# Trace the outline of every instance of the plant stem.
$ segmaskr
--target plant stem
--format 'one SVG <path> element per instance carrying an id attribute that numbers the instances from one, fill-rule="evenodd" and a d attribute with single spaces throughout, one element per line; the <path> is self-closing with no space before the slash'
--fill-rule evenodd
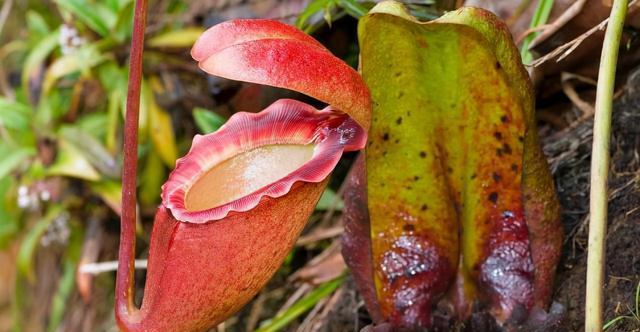
<path id="1" fill-rule="evenodd" d="M 138 129 L 142 67 L 142 56 L 144 44 L 144 33 L 146 22 L 146 16 L 147 0 L 136 0 L 135 7 L 129 71 L 129 77 L 124 128 L 124 162 L 122 178 L 122 201 L 121 230 L 116 287 L 116 316 L 120 318 L 129 317 L 136 309 L 133 301 L 134 295 L 134 269 L 135 247 L 136 201 L 137 148 L 138 142 Z"/>
<path id="2" fill-rule="evenodd" d="M 610 156 L 609 150 L 611 131 L 611 117 L 617 59 L 622 30 L 627 11 L 627 0 L 615 0 L 612 9 L 603 45 L 598 78 L 594 123 L 591 169 L 590 210 L 589 236 L 587 270 L 585 316 L 585 331 L 602 331 L 603 325 L 603 301 L 605 250 L 608 196 L 607 183 Z"/>

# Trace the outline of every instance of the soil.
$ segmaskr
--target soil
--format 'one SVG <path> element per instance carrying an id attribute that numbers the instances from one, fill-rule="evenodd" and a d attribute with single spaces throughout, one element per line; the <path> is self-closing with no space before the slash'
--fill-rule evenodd
<path id="1" fill-rule="evenodd" d="M 622 315 L 630 315 L 630 310 L 634 310 L 636 299 L 636 288 L 640 280 L 640 185 L 638 181 L 640 164 L 640 69 L 630 74 L 626 85 L 624 95 L 615 102 L 612 125 L 611 156 L 608 223 L 605 298 L 605 323 Z M 583 330 L 586 265 L 586 249 L 588 229 L 589 183 L 589 173 L 593 123 L 590 119 L 565 132 L 548 137 L 544 141 L 545 154 L 549 157 L 563 211 L 563 221 L 565 228 L 565 242 L 562 260 L 557 277 L 554 300 L 563 305 L 566 311 L 565 325 L 568 330 L 573 331 Z M 622 320 L 606 331 L 640 331 L 640 321 L 636 318 Z"/>

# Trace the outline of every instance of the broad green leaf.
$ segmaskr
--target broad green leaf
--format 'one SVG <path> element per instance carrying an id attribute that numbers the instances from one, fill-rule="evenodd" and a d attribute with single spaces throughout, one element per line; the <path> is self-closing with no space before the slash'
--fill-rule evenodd
<path id="1" fill-rule="evenodd" d="M 17 168 L 29 157 L 35 154 L 35 152 L 33 149 L 21 148 L 12 148 L 5 145 L 0 142 L 0 156 L 3 156 L 0 159 L 0 179 L 6 177 L 13 171 Z"/>
<path id="2" fill-rule="evenodd" d="M 11 129 L 22 130 L 27 130 L 29 127 L 29 122 L 33 112 L 30 107 L 21 103 L 11 101 L 0 96 L 0 126 Z"/>
<path id="3" fill-rule="evenodd" d="M 171 30 L 169 31 L 150 38 L 147 44 L 152 47 L 179 48 L 188 48 L 192 47 L 195 42 L 200 36 L 204 31 L 204 29 L 199 27 L 190 27 L 179 30 Z"/>
<path id="4" fill-rule="evenodd" d="M 118 127 L 120 123 L 120 113 L 121 107 L 124 107 L 124 101 L 126 100 L 127 82 L 127 74 L 124 68 L 120 68 L 114 61 L 107 61 L 98 67 L 98 76 L 103 87 L 108 92 L 107 113 L 107 122 L 105 128 L 105 145 L 108 151 L 113 154 L 117 151 Z"/>
<path id="5" fill-rule="evenodd" d="M 126 69 L 119 66 L 115 61 L 111 60 L 107 60 L 98 66 L 97 69 L 98 77 L 105 91 L 112 92 L 116 90 L 126 90 L 127 77 L 128 75 Z"/>
<path id="6" fill-rule="evenodd" d="M 0 250 L 5 249 L 19 229 L 19 221 L 15 212 L 16 208 L 15 207 L 16 197 L 11 191 L 12 187 L 14 184 L 14 180 L 10 177 L 4 176 L 6 177 L 0 177 Z"/>
<path id="7" fill-rule="evenodd" d="M 19 39 L 17 40 L 13 40 L 6 43 L 0 47 L 0 60 L 4 60 L 12 54 L 15 53 L 19 53 L 26 52 L 29 48 L 29 44 L 24 40 Z M 40 41 L 40 38 L 36 39 Z"/>
<path id="8" fill-rule="evenodd" d="M 344 207 L 344 202 L 334 191 L 327 187 L 323 193 L 318 202 L 316 206 L 316 210 L 325 210 L 334 209 L 341 212 Z"/>
<path id="9" fill-rule="evenodd" d="M 143 98 L 145 99 L 148 106 L 149 116 L 149 126 L 150 134 L 155 150 L 165 164 L 170 167 L 174 167 L 177 156 L 177 149 L 173 127 L 170 115 L 158 105 L 151 89 L 147 89 Z M 151 79 L 151 84 L 159 88 L 159 84 L 155 80 Z"/>
<path id="10" fill-rule="evenodd" d="M 113 154 L 116 152 L 117 148 L 118 133 L 119 119 L 119 110 L 121 103 L 121 92 L 118 90 L 114 90 L 109 96 L 107 112 L 108 119 L 106 129 L 105 145 L 108 151 Z"/>
<path id="11" fill-rule="evenodd" d="M 149 132 L 148 130 L 150 121 L 149 119 L 150 109 L 151 105 L 150 104 L 153 100 L 153 95 L 148 84 L 147 80 L 143 78 L 141 85 L 141 93 L 139 109 L 138 138 L 138 144 L 141 145 L 145 143 L 148 137 Z M 125 88 L 123 89 L 120 95 L 123 96 L 121 99 L 120 109 L 122 118 L 125 118 L 126 114 L 126 98 L 127 93 L 126 90 L 126 83 L 121 87 Z"/>
<path id="12" fill-rule="evenodd" d="M 551 179 L 544 159 L 536 154 L 535 124 L 532 117 L 531 86 L 506 27 L 488 12 L 471 8 L 462 8 L 429 23 L 419 23 L 398 2 L 383 2 L 361 19 L 358 30 L 361 53 L 361 73 L 370 89 L 374 106 L 366 154 L 366 176 L 375 285 L 381 314 L 393 324 L 409 328 L 427 327 L 430 323 L 431 308 L 449 289 L 450 285 L 457 285 L 454 296 L 466 303 L 485 300 L 498 321 L 506 320 L 516 305 L 537 302 L 543 307 L 557 259 L 556 252 L 557 210 Z M 527 195 L 527 173 L 522 168 L 531 167 L 537 170 L 541 191 Z M 536 237 L 550 240 L 545 254 L 540 242 L 532 243 Z M 518 278 L 518 288 L 506 281 L 510 278 Z M 397 306 L 397 296 L 403 296 L 404 305 Z M 535 206 L 540 198 L 549 204 Z M 382 268 L 398 263 L 397 269 Z M 529 153 L 536 157 L 525 155 L 525 141 Z M 531 267 L 538 263 L 535 277 Z M 545 223 L 544 231 L 536 227 Z M 523 167 L 523 160 L 531 164 Z"/>
<path id="13" fill-rule="evenodd" d="M 51 54 L 58 45 L 59 35 L 59 29 L 56 29 L 55 31 L 49 34 L 34 46 L 25 61 L 21 76 L 22 88 L 29 97 L 30 101 L 36 96 L 30 96 L 30 90 L 29 83 L 36 78 L 38 69 L 46 58 Z"/>
<path id="14" fill-rule="evenodd" d="M 76 147 L 65 139 L 59 139 L 58 152 L 55 162 L 47 170 L 47 174 L 51 176 L 52 175 L 67 176 L 90 181 L 96 181 L 100 179 L 100 175 L 78 148 Z"/>
<path id="15" fill-rule="evenodd" d="M 106 56 L 100 52 L 95 45 L 88 45 L 79 49 L 75 52 L 64 56 L 55 60 L 49 67 L 46 72 L 43 84 L 43 90 L 46 94 L 49 92 L 57 80 L 67 75 L 74 73 L 88 70 L 106 60 Z"/>
<path id="16" fill-rule="evenodd" d="M 280 331 L 298 317 L 315 306 L 319 301 L 333 293 L 338 288 L 342 285 L 345 279 L 343 276 L 321 285 L 312 291 L 307 295 L 294 304 L 287 310 L 279 314 L 271 320 L 264 323 L 255 332 L 271 332 Z"/>
<path id="17" fill-rule="evenodd" d="M 50 32 L 50 29 L 44 18 L 37 11 L 29 10 L 26 15 L 26 21 L 28 29 L 31 34 L 45 35 Z"/>
<path id="18" fill-rule="evenodd" d="M 225 119 L 216 113 L 202 108 L 197 107 L 193 109 L 193 114 L 196 125 L 202 134 L 206 134 L 211 133 L 215 131 L 221 127 L 226 121 Z"/>
<path id="19" fill-rule="evenodd" d="M 96 112 L 92 113 L 89 113 L 79 118 L 75 123 L 77 128 L 90 135 L 93 139 L 102 140 L 105 138 L 108 124 L 108 114 L 101 112 Z"/>
<path id="20" fill-rule="evenodd" d="M 97 33 L 103 37 L 108 36 L 110 27 L 112 27 L 116 20 L 115 13 L 110 10 L 99 2 L 87 0 L 56 0 L 57 4 L 70 12 L 81 21 Z"/>
<path id="21" fill-rule="evenodd" d="M 11 332 L 21 332 L 25 330 L 24 325 L 25 318 L 24 316 L 25 308 L 27 304 L 28 295 L 28 282 L 23 278 L 15 278 L 15 281 L 13 285 L 13 293 L 14 295 L 11 302 L 11 317 L 13 326 Z"/>
<path id="22" fill-rule="evenodd" d="M 133 0 L 105 0 L 105 3 L 111 10 L 115 12 L 119 12 L 121 10 L 127 5 L 133 2 L 131 1 Z"/>
<path id="23" fill-rule="evenodd" d="M 65 260 L 63 264 L 63 269 L 62 276 L 58 284 L 58 287 L 53 297 L 51 307 L 47 329 L 48 332 L 53 332 L 57 330 L 67 307 L 67 303 L 66 303 L 74 288 L 76 266 L 76 262 L 69 260 Z"/>
<path id="24" fill-rule="evenodd" d="M 166 172 L 162 161 L 156 151 L 151 150 L 148 154 L 140 175 L 141 176 L 139 193 L 141 205 L 151 206 L 157 203 L 160 197 L 161 187 L 166 178 Z"/>
<path id="25" fill-rule="evenodd" d="M 313 0 L 307 5 L 303 11 L 299 14 L 297 19 L 295 25 L 299 28 L 306 31 L 309 29 L 308 22 L 311 17 L 321 12 L 322 12 L 326 20 L 328 14 L 339 2 L 339 0 Z M 327 21 L 330 23 L 330 17 Z"/>
<path id="26" fill-rule="evenodd" d="M 64 126 L 59 131 L 59 136 L 63 138 L 66 141 L 71 142 L 93 167 L 94 167 L 102 174 L 112 178 L 116 178 L 120 177 L 121 170 L 117 161 L 98 140 L 87 133 L 74 126 Z"/>
<path id="27" fill-rule="evenodd" d="M 365 15 L 366 15 L 369 10 L 369 9 L 362 4 L 356 0 L 340 0 L 340 6 L 350 15 L 355 18 L 359 18 Z"/>
<path id="28" fill-rule="evenodd" d="M 121 201 L 122 187 L 121 182 L 109 180 L 104 181 L 96 182 L 90 184 L 92 191 L 99 195 L 104 202 L 117 214 L 120 215 L 122 206 Z"/>
<path id="29" fill-rule="evenodd" d="M 31 282 L 35 282 L 35 276 L 33 270 L 33 260 L 34 254 L 40 242 L 41 238 L 54 220 L 63 212 L 62 207 L 58 205 L 50 207 L 44 217 L 41 219 L 31 228 L 22 241 L 20 246 L 17 258 L 17 263 L 18 271 Z"/>
<path id="30" fill-rule="evenodd" d="M 57 331 L 67 308 L 67 302 L 75 287 L 75 280 L 78 262 L 80 258 L 83 239 L 84 239 L 82 230 L 78 227 L 70 223 L 69 227 L 71 233 L 62 264 L 62 275 L 58 283 L 58 287 L 53 296 L 49 313 L 49 318 L 47 328 L 47 332 L 52 332 Z"/>
<path id="31" fill-rule="evenodd" d="M 113 30 L 112 36 L 117 42 L 122 43 L 129 39 L 132 33 L 133 21 L 134 2 L 130 0 L 119 0 L 120 4 L 118 5 L 121 6 L 118 12 L 115 24 L 112 30 Z"/>
<path id="32" fill-rule="evenodd" d="M 35 117 L 31 119 L 33 128 L 38 128 L 41 132 L 46 131 L 53 131 L 58 119 L 66 114 L 71 109 L 71 101 L 74 92 L 72 88 L 55 88 L 57 89 L 52 89 L 45 94 L 42 94 L 36 109 Z"/>

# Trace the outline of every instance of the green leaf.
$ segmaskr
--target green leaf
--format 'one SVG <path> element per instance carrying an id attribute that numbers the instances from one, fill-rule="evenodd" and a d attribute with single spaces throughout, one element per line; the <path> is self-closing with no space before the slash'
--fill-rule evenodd
<path id="1" fill-rule="evenodd" d="M 192 47 L 195 42 L 204 31 L 204 29 L 199 27 L 190 27 L 179 30 L 170 30 L 166 32 L 153 37 L 149 40 L 147 44 L 152 47 L 177 48 L 188 48 Z"/>
<path id="2" fill-rule="evenodd" d="M 55 293 L 52 300 L 47 329 L 48 332 L 53 332 L 57 330 L 67 307 L 67 303 L 66 303 L 74 288 L 76 264 L 77 263 L 66 259 L 63 265 L 63 273 L 58 285 L 57 291 Z"/>
<path id="3" fill-rule="evenodd" d="M 15 213 L 15 205 L 16 197 L 11 191 L 15 181 L 10 177 L 0 177 L 0 249 L 4 249 L 7 246 L 19 229 L 19 221 Z"/>
<path id="4" fill-rule="evenodd" d="M 358 19 L 363 16 L 366 15 L 369 10 L 368 8 L 364 6 L 356 0 L 340 0 L 340 6 L 345 9 L 346 12 L 353 17 Z"/>
<path id="5" fill-rule="evenodd" d="M 113 33 L 112 37 L 121 44 L 131 37 L 132 30 L 133 24 L 133 20 L 134 2 L 130 0 L 119 0 L 120 4 L 119 5 L 118 13 L 115 24 L 113 28 Z"/>
<path id="6" fill-rule="evenodd" d="M 307 32 L 310 27 L 308 26 L 308 22 L 310 18 L 318 13 L 322 12 L 326 20 L 328 14 L 339 2 L 339 0 L 312 0 L 306 7 L 299 15 L 295 23 L 295 26 Z M 331 23 L 329 18 L 327 23 Z"/>
<path id="7" fill-rule="evenodd" d="M 165 180 L 166 176 L 166 172 L 162 160 L 156 152 L 152 150 L 148 153 L 141 175 L 139 195 L 140 197 L 140 201 L 143 205 L 150 206 L 154 205 L 160 198 L 161 187 Z"/>
<path id="8" fill-rule="evenodd" d="M 75 52 L 64 56 L 55 60 L 48 68 L 46 72 L 43 84 L 43 90 L 45 94 L 50 91 L 57 80 L 67 75 L 79 72 L 85 72 L 106 60 L 106 55 L 102 54 L 95 45 L 86 45 Z"/>
<path id="9" fill-rule="evenodd" d="M 262 324 L 255 332 L 273 332 L 281 330 L 295 319 L 315 306 L 319 301 L 333 293 L 336 289 L 342 285 L 345 279 L 344 277 L 340 277 L 323 284 L 316 288 L 303 298 L 294 304 L 287 310 L 278 315 L 269 321 Z"/>
<path id="10" fill-rule="evenodd" d="M 118 127 L 120 123 L 119 118 L 119 113 L 121 102 L 121 93 L 119 90 L 115 90 L 109 95 L 108 106 L 107 111 L 108 119 L 106 127 L 105 141 L 105 145 L 108 151 L 113 154 L 117 151 Z"/>
<path id="11" fill-rule="evenodd" d="M 83 239 L 84 238 L 80 228 L 70 223 L 70 236 L 66 251 L 63 260 L 63 268 L 62 276 L 58 283 L 58 287 L 52 298 L 47 329 L 48 332 L 53 332 L 57 330 L 67 308 L 67 302 L 75 288 L 75 279 L 78 261 L 80 257 Z"/>
<path id="12" fill-rule="evenodd" d="M 121 169 L 120 166 L 115 159 L 98 140 L 79 128 L 72 126 L 64 126 L 59 131 L 59 136 L 69 142 L 74 142 L 73 145 L 91 165 L 97 169 L 102 174 L 112 178 L 120 178 Z"/>
<path id="13" fill-rule="evenodd" d="M 111 92 L 118 90 L 126 90 L 127 78 L 128 74 L 125 68 L 121 68 L 114 60 L 109 60 L 104 62 L 97 67 L 98 78 L 102 86 L 106 91 Z"/>
<path id="14" fill-rule="evenodd" d="M 149 133 L 148 129 L 150 121 L 149 119 L 150 107 L 151 107 L 150 102 L 153 101 L 153 95 L 148 84 L 147 80 L 143 77 L 141 85 L 141 93 L 139 109 L 138 138 L 138 144 L 141 145 L 145 143 L 148 137 Z M 126 103 L 127 87 L 126 83 L 121 87 L 124 88 L 120 95 L 123 96 L 120 100 L 121 100 L 120 108 L 122 117 L 124 120 L 126 113 Z"/>
<path id="15" fill-rule="evenodd" d="M 14 295 L 11 302 L 11 312 L 12 326 L 11 332 L 21 332 L 25 330 L 24 325 L 25 318 L 24 315 L 26 305 L 28 297 L 28 284 L 24 278 L 16 278 L 13 287 L 14 291 L 13 292 Z"/>
<path id="16" fill-rule="evenodd" d="M 537 5 L 534 14 L 530 23 L 530 29 L 536 28 L 547 23 L 549 16 L 554 4 L 554 0 L 540 0 Z M 533 60 L 533 56 L 528 48 L 531 43 L 540 32 L 535 32 L 527 35 L 524 39 L 521 46 L 521 52 L 522 62 L 525 64 L 529 64 Z"/>
<path id="17" fill-rule="evenodd" d="M 79 128 L 78 129 L 88 134 L 93 138 L 99 140 L 104 140 L 108 124 L 108 115 L 103 112 L 95 112 L 84 115 L 77 120 L 75 125 Z"/>
<path id="18" fill-rule="evenodd" d="M 605 331 L 614 326 L 619 322 L 625 319 L 632 319 L 631 317 L 627 316 L 619 316 L 605 323 L 602 329 Z"/>
<path id="19" fill-rule="evenodd" d="M 56 205 L 51 207 L 50 207 L 44 217 L 40 220 L 31 228 L 22 241 L 19 250 L 17 258 L 17 265 L 18 271 L 30 281 L 35 282 L 35 277 L 32 264 L 34 254 L 40 242 L 41 238 L 51 224 L 63 211 L 61 206 Z"/>
<path id="20" fill-rule="evenodd" d="M 49 34 L 35 45 L 26 58 L 22 72 L 21 80 L 23 89 L 31 101 L 34 96 L 30 96 L 30 90 L 29 83 L 37 78 L 37 73 L 39 68 L 47 57 L 58 47 L 59 33 L 59 29 L 56 29 L 55 31 Z"/>
<path id="21" fill-rule="evenodd" d="M 165 164 L 170 167 L 174 167 L 177 156 L 177 149 L 173 127 L 169 113 L 160 107 L 155 100 L 155 98 L 151 89 L 145 89 L 143 98 L 148 106 L 149 116 L 149 128 L 152 141 L 155 150 Z M 149 82 L 160 89 L 156 80 L 153 79 Z"/>
<path id="22" fill-rule="evenodd" d="M 112 11 L 117 12 L 121 11 L 124 7 L 133 2 L 132 0 L 105 0 L 105 5 L 109 7 Z"/>
<path id="23" fill-rule="evenodd" d="M 326 188 L 319 200 L 318 204 L 316 206 L 316 210 L 328 210 L 333 208 L 338 211 L 342 211 L 344 207 L 344 203 L 342 199 L 332 190 L 330 188 Z"/>
<path id="24" fill-rule="evenodd" d="M 219 129 L 226 121 L 225 119 L 216 113 L 202 108 L 197 107 L 193 109 L 193 114 L 196 125 L 202 134 L 206 134 L 211 133 Z"/>
<path id="25" fill-rule="evenodd" d="M 58 152 L 55 162 L 47 170 L 47 174 L 51 176 L 52 175 L 67 176 L 90 181 L 97 181 L 101 178 L 100 175 L 78 148 L 76 147 L 65 139 L 59 139 Z"/>
<path id="26" fill-rule="evenodd" d="M 26 148 L 11 148 L 1 143 L 0 144 L 0 155 L 3 158 L 0 158 L 0 179 L 1 179 L 7 176 L 17 168 L 29 157 L 35 155 L 35 150 Z"/>
<path id="27" fill-rule="evenodd" d="M 58 5 L 72 13 L 76 17 L 90 28 L 103 37 L 107 37 L 109 34 L 109 28 L 116 22 L 115 14 L 99 3 L 91 1 L 79 0 L 55 0 Z"/>
<path id="28" fill-rule="evenodd" d="M 44 18 L 37 12 L 32 10 L 29 10 L 26 15 L 26 21 L 28 29 L 30 34 L 45 35 L 50 32 L 50 29 Z"/>
<path id="29" fill-rule="evenodd" d="M 121 199 L 122 187 L 121 182 L 117 181 L 107 180 L 106 181 L 94 182 L 90 184 L 92 191 L 99 195 L 104 202 L 118 215 L 121 215 L 121 207 L 122 209 Z"/>
<path id="30" fill-rule="evenodd" d="M 37 107 L 35 117 L 31 119 L 32 123 L 31 126 L 40 130 L 40 132 L 45 131 L 53 131 L 58 119 L 66 114 L 70 109 L 73 92 L 73 88 L 59 88 L 55 89 L 52 89 L 45 94 L 42 94 Z"/>
<path id="31" fill-rule="evenodd" d="M 0 126 L 11 129 L 22 130 L 28 130 L 31 117 L 33 113 L 30 107 L 21 103 L 11 101 L 0 96 Z"/>
<path id="32" fill-rule="evenodd" d="M 118 130 L 121 107 L 125 107 L 123 101 L 126 101 L 127 81 L 127 74 L 125 69 L 120 67 L 113 61 L 107 61 L 98 67 L 98 76 L 101 83 L 104 88 L 108 93 L 107 110 L 107 122 L 105 126 L 105 145 L 107 150 L 113 154 L 117 151 Z"/>

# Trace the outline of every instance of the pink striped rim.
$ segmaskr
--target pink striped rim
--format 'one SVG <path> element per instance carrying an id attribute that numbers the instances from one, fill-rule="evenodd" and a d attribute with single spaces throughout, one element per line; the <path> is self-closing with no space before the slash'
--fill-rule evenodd
<path id="1" fill-rule="evenodd" d="M 330 174 L 344 151 L 353 151 L 365 148 L 366 134 L 359 125 L 345 114 L 330 107 L 319 111 L 305 103 L 289 99 L 281 99 L 259 113 L 235 113 L 224 126 L 214 133 L 195 136 L 190 151 L 176 162 L 176 167 L 162 188 L 162 201 L 164 206 L 171 210 L 174 217 L 182 222 L 201 223 L 222 219 L 231 211 L 242 212 L 250 210 L 259 204 L 260 200 L 265 196 L 276 198 L 286 194 L 297 181 L 318 183 Z M 312 158 L 302 166 L 278 181 L 269 184 L 241 198 L 210 209 L 199 211 L 188 211 L 185 207 L 185 198 L 188 190 L 200 176 L 216 165 L 236 155 L 258 147 L 272 144 L 315 144 Z"/>

